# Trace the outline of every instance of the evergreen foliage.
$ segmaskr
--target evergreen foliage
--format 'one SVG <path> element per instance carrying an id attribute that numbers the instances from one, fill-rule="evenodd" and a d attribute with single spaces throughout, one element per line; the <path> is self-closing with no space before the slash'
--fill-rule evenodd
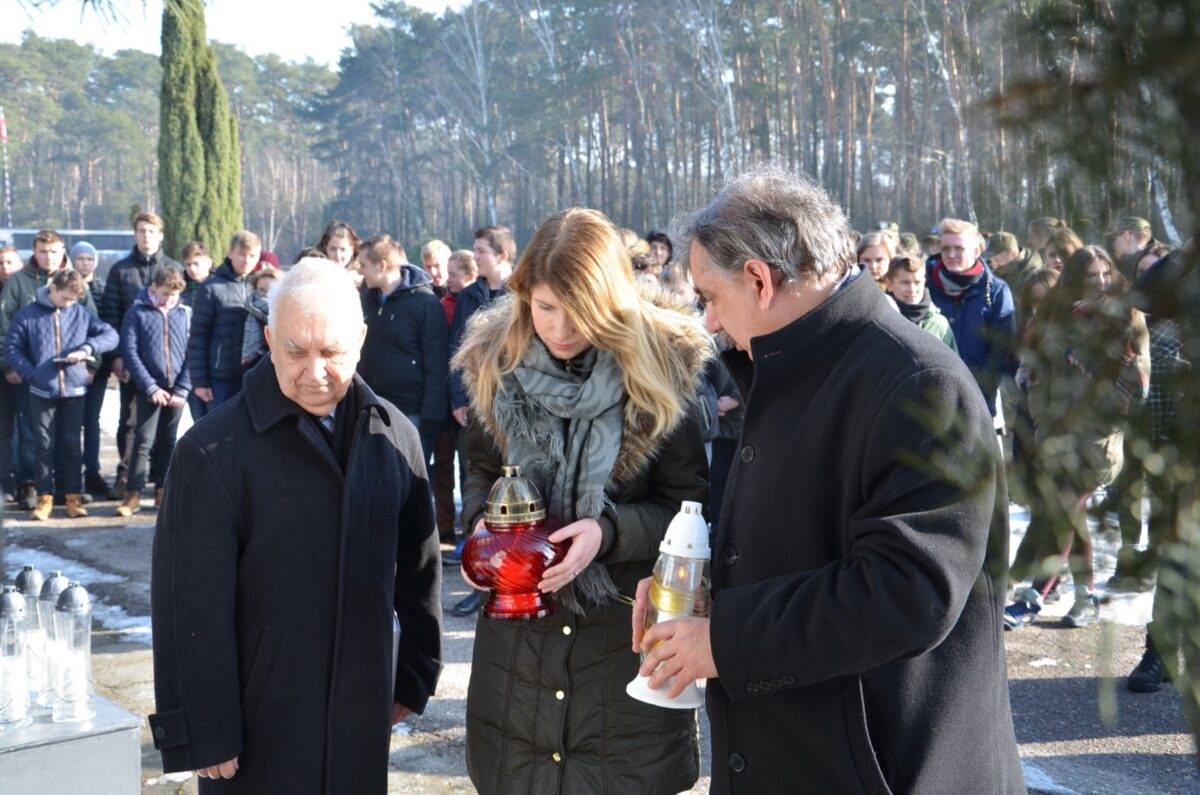
<path id="1" fill-rule="evenodd" d="M 164 4 L 162 28 L 162 58 L 163 78 L 161 94 L 158 185 L 161 214 L 167 221 L 165 248 L 168 254 L 177 256 L 181 247 L 190 240 L 203 240 L 213 252 L 223 251 L 230 236 L 243 224 L 240 191 L 240 159 L 236 123 L 229 109 L 228 99 L 217 71 L 215 50 L 207 43 L 203 7 L 199 0 L 177 0 Z"/>

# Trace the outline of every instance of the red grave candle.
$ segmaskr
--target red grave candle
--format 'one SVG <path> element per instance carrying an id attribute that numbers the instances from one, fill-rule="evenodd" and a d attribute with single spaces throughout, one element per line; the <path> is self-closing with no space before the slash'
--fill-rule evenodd
<path id="1" fill-rule="evenodd" d="M 523 476 L 520 466 L 504 466 L 501 476 L 491 490 L 485 509 L 484 528 L 470 536 L 465 543 L 462 555 L 463 568 L 471 582 L 492 591 L 492 596 L 483 609 L 484 617 L 508 620 L 529 620 L 554 615 L 554 601 L 536 589 L 546 569 L 562 562 L 569 545 L 548 541 L 552 530 L 548 525 L 545 508 L 537 488 Z"/>

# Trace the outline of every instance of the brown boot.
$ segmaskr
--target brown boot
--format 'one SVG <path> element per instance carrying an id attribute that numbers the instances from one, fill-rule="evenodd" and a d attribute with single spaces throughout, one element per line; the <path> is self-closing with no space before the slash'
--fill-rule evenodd
<path id="1" fill-rule="evenodd" d="M 116 509 L 116 515 L 124 517 L 129 517 L 140 510 L 140 495 L 137 491 L 127 490 L 120 504 Z"/>
<path id="2" fill-rule="evenodd" d="M 54 498 L 52 494 L 39 494 L 35 508 L 31 511 L 30 518 L 33 520 L 44 521 L 49 519 L 53 509 Z"/>
<path id="3" fill-rule="evenodd" d="M 164 493 L 164 489 L 160 487 L 155 489 L 154 494 L 154 504 L 156 508 L 162 507 Z"/>
<path id="4" fill-rule="evenodd" d="M 66 509 L 68 518 L 88 517 L 88 511 L 83 507 L 81 494 L 65 494 Z"/>

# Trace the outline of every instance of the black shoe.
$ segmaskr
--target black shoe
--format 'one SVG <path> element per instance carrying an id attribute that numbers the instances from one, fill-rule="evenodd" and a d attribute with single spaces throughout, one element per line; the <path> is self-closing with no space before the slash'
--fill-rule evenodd
<path id="1" fill-rule="evenodd" d="M 88 472 L 85 476 L 85 492 L 94 496 L 103 498 L 107 497 L 111 487 L 99 472 Z"/>
<path id="2" fill-rule="evenodd" d="M 471 591 L 473 592 L 453 606 L 450 611 L 454 616 L 467 617 L 472 615 L 480 609 L 483 599 L 483 593 L 479 591 Z"/>
<path id="3" fill-rule="evenodd" d="M 1148 643 L 1142 659 L 1129 676 L 1127 680 L 1128 689 L 1135 692 L 1144 693 L 1157 691 L 1166 683 L 1170 681 L 1170 677 L 1163 660 L 1152 645 Z"/>
<path id="4" fill-rule="evenodd" d="M 94 500 L 93 496 L 85 491 L 80 494 L 80 501 L 82 505 L 91 504 Z"/>
<path id="5" fill-rule="evenodd" d="M 36 486 L 31 483 L 26 483 L 21 486 L 20 498 L 17 502 L 20 508 L 29 511 L 34 510 L 38 505 L 38 492 Z"/>
<path id="6" fill-rule="evenodd" d="M 108 490 L 107 495 L 108 499 L 115 500 L 120 500 L 124 498 L 126 489 L 126 484 L 124 480 L 118 479 L 114 484 L 112 488 Z"/>

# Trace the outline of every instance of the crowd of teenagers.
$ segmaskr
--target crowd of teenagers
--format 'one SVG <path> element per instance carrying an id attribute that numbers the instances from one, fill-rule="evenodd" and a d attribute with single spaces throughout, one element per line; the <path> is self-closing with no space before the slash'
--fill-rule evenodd
<path id="1" fill-rule="evenodd" d="M 570 609 L 536 625 L 479 622 L 467 712 L 468 762 L 476 787 L 527 776 L 519 791 L 535 790 L 541 732 L 567 691 L 584 709 L 568 718 L 573 747 L 604 749 L 601 768 L 620 756 L 629 791 L 677 792 L 698 776 L 694 716 L 630 704 L 621 694 L 640 664 L 628 651 L 629 607 L 607 596 L 633 593 L 650 566 L 666 524 L 682 499 L 704 501 L 717 528 L 730 467 L 754 452 L 743 444 L 744 399 L 718 351 L 730 346 L 728 335 L 704 328 L 705 296 L 665 232 L 617 230 L 598 212 L 573 209 L 541 225 L 518 260 L 513 233 L 502 225 L 476 229 L 471 249 L 455 250 L 437 239 L 423 245 L 420 267 L 409 263 L 403 245 L 384 234 L 363 241 L 349 224 L 335 220 L 296 260 L 322 258 L 354 273 L 366 329 L 356 373 L 414 424 L 428 468 L 437 527 L 445 565 L 458 565 L 464 536 L 480 523 L 486 496 L 504 461 L 516 461 L 542 475 L 548 503 L 564 525 L 554 540 L 572 540 L 570 559 L 546 572 L 548 585 Z M 947 217 L 923 240 L 890 224 L 841 242 L 857 254 L 851 278 L 879 286 L 870 299 L 942 341 L 965 364 L 991 413 L 1013 500 L 1028 507 L 1031 521 L 1012 562 L 1004 627 L 1017 630 L 1036 620 L 1044 604 L 1072 594 L 1067 627 L 1096 623 L 1103 608 L 1093 585 L 1092 527 L 1087 513 L 1116 515 L 1123 545 L 1108 592 L 1153 589 L 1159 547 L 1169 538 L 1176 508 L 1160 467 L 1144 467 L 1152 455 L 1171 456 L 1183 367 L 1179 326 L 1134 310 L 1128 292 L 1137 275 L 1171 253 L 1142 218 L 1124 217 L 1102 242 L 1087 245 L 1058 218 L 1034 219 L 1023 237 Z M 0 250 L 4 382 L 0 384 L 0 478 L 6 498 L 45 521 L 60 496 L 68 517 L 84 517 L 94 496 L 118 500 L 117 515 L 137 513 L 148 483 L 159 505 L 183 409 L 197 422 L 243 390 L 243 376 L 268 354 L 269 295 L 287 272 L 252 231 L 236 232 L 219 267 L 198 241 L 181 248 L 181 264 L 163 254 L 163 219 L 145 212 L 135 220 L 136 247 L 99 281 L 94 247 L 80 242 L 69 251 L 54 230 L 40 231 L 27 264 L 10 248 Z M 99 465 L 99 416 L 111 376 L 119 387 L 118 467 L 111 487 Z M 1168 678 L 1161 632 L 1147 636 L 1146 654 L 1127 682 L 1134 690 L 1157 690 Z M 472 615 L 485 597 L 478 591 L 451 608 L 456 615 Z M 550 636 L 579 634 L 559 659 Z M 525 720 L 512 711 L 545 707 L 545 720 Z M 461 483 L 462 511 L 456 513 L 455 482 Z M 1149 544 L 1142 544 L 1142 518 L 1149 520 Z"/>
<path id="2" fill-rule="evenodd" d="M 922 241 L 891 228 L 861 236 L 856 245 L 860 263 L 893 299 L 900 312 L 955 348 L 973 373 L 993 412 L 1008 465 L 1008 486 L 1012 500 L 1029 508 L 1030 523 L 1015 552 L 1010 574 L 1010 602 L 1005 611 L 1005 629 L 1017 630 L 1037 620 L 1044 604 L 1057 602 L 1069 591 L 1072 601 L 1061 623 L 1068 628 L 1095 624 L 1103 607 L 1093 579 L 1093 534 L 1119 526 L 1120 545 L 1115 572 L 1106 584 L 1107 594 L 1151 591 L 1155 584 L 1160 548 L 1171 538 L 1178 510 L 1167 473 L 1178 449 L 1176 417 L 1187 360 L 1183 358 L 1180 326 L 1174 319 L 1149 317 L 1134 308 L 1131 288 L 1137 277 L 1173 252 L 1156 238 L 1146 218 L 1123 216 L 1101 242 L 1087 244 L 1059 218 L 1045 217 L 1031 221 L 1021 242 L 1013 232 L 980 233 L 973 224 L 946 218 Z M 1157 648 L 1165 636 L 1148 629 L 1144 656 L 1126 682 L 1134 692 L 1157 691 L 1169 679 L 1164 659 L 1178 649 L 1166 633 L 1168 649 Z M 1168 623 L 1163 599 L 1155 602 L 1154 621 Z M 1148 543 L 1143 542 L 1143 519 L 1148 526 Z"/>

